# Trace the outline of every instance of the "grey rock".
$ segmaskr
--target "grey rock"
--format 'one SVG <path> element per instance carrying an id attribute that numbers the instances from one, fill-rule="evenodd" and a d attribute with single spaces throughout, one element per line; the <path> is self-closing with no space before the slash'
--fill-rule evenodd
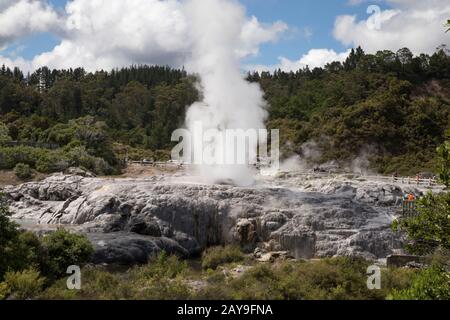
<path id="1" fill-rule="evenodd" d="M 107 247 L 96 246 L 96 261 L 122 262 L 143 261 L 159 250 L 166 250 L 184 255 L 195 255 L 208 246 L 238 242 L 252 252 L 259 241 L 269 243 L 278 251 L 288 251 L 297 258 L 340 256 L 361 256 L 372 259 L 384 258 L 402 246 L 402 240 L 389 229 L 404 191 L 410 191 L 411 186 L 366 179 L 353 179 L 346 176 L 335 176 L 331 177 L 298 175 L 290 173 L 272 177 L 258 177 L 256 186 L 244 188 L 231 185 L 205 185 L 172 176 L 154 177 L 147 179 L 113 179 L 86 177 L 74 175 L 53 175 L 40 182 L 31 182 L 15 187 L 8 187 L 4 190 L 16 220 L 26 222 L 28 228 L 39 225 L 64 225 L 89 234 L 93 242 L 104 236 Z M 426 191 L 415 188 L 414 193 L 419 194 Z"/>
<path id="2" fill-rule="evenodd" d="M 147 263 L 150 258 L 155 256 L 162 251 L 180 256 L 182 258 L 187 258 L 189 255 L 188 251 L 179 245 L 176 241 L 162 237 L 156 238 L 140 236 L 132 233 L 86 233 L 87 236 L 93 244 L 95 251 L 92 262 L 96 264 L 109 264 L 111 263 L 127 265 L 140 264 Z"/>

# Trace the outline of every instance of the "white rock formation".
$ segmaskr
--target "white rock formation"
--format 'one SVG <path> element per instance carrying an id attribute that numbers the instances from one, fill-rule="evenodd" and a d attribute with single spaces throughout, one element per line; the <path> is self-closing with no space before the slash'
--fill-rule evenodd
<path id="1" fill-rule="evenodd" d="M 253 188 L 243 188 L 225 185 L 205 185 L 193 183 L 186 177 L 181 178 L 160 176 L 147 179 L 107 179 L 69 175 L 54 175 L 40 182 L 27 183 L 17 187 L 8 187 L 3 191 L 7 194 L 14 219 L 20 221 L 25 228 L 45 230 L 62 225 L 87 234 L 96 247 L 95 262 L 119 262 L 123 263 L 144 262 L 148 256 L 164 250 L 186 256 L 197 254 L 207 246 L 235 242 L 239 243 L 250 250 L 259 242 L 275 241 L 281 249 L 289 251 L 297 258 L 306 258 L 332 256 L 361 256 L 371 259 L 383 258 L 402 246 L 400 238 L 391 231 L 390 226 L 397 212 L 403 193 L 412 191 L 419 195 L 426 190 L 412 186 L 341 175 L 333 178 L 313 175 L 288 174 L 275 177 L 261 177 Z"/>

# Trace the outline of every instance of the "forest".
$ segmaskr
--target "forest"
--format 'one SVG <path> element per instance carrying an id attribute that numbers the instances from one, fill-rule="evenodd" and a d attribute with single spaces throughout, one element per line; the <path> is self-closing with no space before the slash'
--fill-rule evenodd
<path id="1" fill-rule="evenodd" d="M 248 72 L 247 81 L 259 83 L 265 94 L 268 112 L 267 127 L 280 129 L 283 158 L 302 154 L 304 143 L 314 142 L 320 152 L 316 162 L 323 163 L 333 160 L 345 163 L 365 153 L 370 160 L 370 168 L 380 173 L 415 174 L 420 171 L 436 171 L 437 161 L 436 148 L 444 143 L 450 122 L 450 51 L 443 45 L 433 54 L 414 56 L 407 47 L 396 52 L 380 51 L 375 54 L 367 54 L 360 48 L 353 49 L 346 61 L 329 63 L 323 68 L 304 68 L 295 72 Z M 145 158 L 167 160 L 172 146 L 170 136 L 174 130 L 183 126 L 187 107 L 202 97 L 196 86 L 197 77 L 184 71 L 162 66 L 132 66 L 120 69 L 90 73 L 81 68 L 65 70 L 54 70 L 44 67 L 26 75 L 17 68 L 12 69 L 2 66 L 0 72 L 0 169 L 17 169 L 25 178 L 30 170 L 45 173 L 61 171 L 72 166 L 80 166 L 101 175 L 117 174 L 121 171 L 125 157 L 137 160 Z"/>

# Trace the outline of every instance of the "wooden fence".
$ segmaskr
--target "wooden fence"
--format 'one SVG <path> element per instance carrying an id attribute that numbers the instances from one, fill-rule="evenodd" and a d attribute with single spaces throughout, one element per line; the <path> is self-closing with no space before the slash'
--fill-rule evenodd
<path id="1" fill-rule="evenodd" d="M 32 142 L 26 141 L 7 141 L 9 142 L 4 142 L 3 145 L 8 147 L 23 146 L 38 148 L 50 149 L 54 150 L 60 148 L 59 144 L 49 143 Z"/>
<path id="2" fill-rule="evenodd" d="M 286 172 L 280 171 L 280 174 L 285 174 L 295 176 L 322 177 L 326 177 L 335 178 L 339 176 L 345 176 L 352 177 L 352 179 L 366 179 L 397 183 L 405 184 L 409 185 L 426 186 L 432 187 L 433 186 L 439 186 L 440 184 L 438 180 L 433 178 L 426 178 L 428 179 L 413 177 L 396 177 L 392 176 L 372 175 L 365 175 L 356 173 L 340 172 L 324 172 L 302 171 Z M 189 164 L 178 162 L 173 162 L 171 161 L 165 162 L 148 160 L 144 160 L 138 161 L 126 161 L 127 164 L 136 164 L 146 166 L 163 166 L 180 167 L 189 166 Z"/>

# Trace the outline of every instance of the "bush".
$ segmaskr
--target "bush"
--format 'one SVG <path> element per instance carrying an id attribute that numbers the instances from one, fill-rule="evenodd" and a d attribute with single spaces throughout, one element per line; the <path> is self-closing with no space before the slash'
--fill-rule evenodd
<path id="1" fill-rule="evenodd" d="M 15 175 L 20 179 L 23 180 L 27 180 L 31 178 L 32 178 L 33 174 L 31 169 L 29 165 L 21 163 L 19 163 L 15 166 L 14 171 Z"/>
<path id="2" fill-rule="evenodd" d="M 92 156 L 89 153 L 84 146 L 77 146 L 67 151 L 67 155 L 70 160 L 72 166 L 82 167 L 97 174 L 104 174 L 106 175 L 114 173 L 114 170 L 104 159 Z"/>
<path id="3" fill-rule="evenodd" d="M 407 289 L 401 290 L 394 289 L 392 293 L 389 297 L 389 299 L 396 300 L 450 300 L 450 272 L 438 266 L 433 266 L 420 272 L 415 276 L 411 287 Z"/>
<path id="4" fill-rule="evenodd" d="M 244 261 L 244 256 L 242 252 L 239 247 L 235 246 L 226 246 L 224 247 L 213 247 L 208 249 L 203 253 L 202 260 L 202 265 L 203 269 L 216 269 L 219 265 L 230 263 Z"/>
<path id="5" fill-rule="evenodd" d="M 82 283 L 81 290 L 68 290 L 65 277 L 57 281 L 56 281 L 39 296 L 40 299 L 49 300 L 61 300 L 84 299 L 94 299 L 98 300 L 103 299 L 124 299 L 131 298 L 131 295 L 127 295 L 124 291 L 119 289 L 122 285 L 126 285 L 130 284 L 126 281 L 121 282 L 119 277 L 112 273 L 106 271 L 101 267 L 94 267 L 88 266 L 82 269 Z"/>
<path id="6" fill-rule="evenodd" d="M 95 266 L 88 266 L 82 269 L 83 279 L 83 284 L 81 290 L 75 292 L 67 289 L 64 281 L 58 281 L 44 292 L 40 297 L 46 299 L 142 299 L 146 300 L 151 299 L 163 299 L 167 300 L 176 299 L 190 299 L 190 292 L 188 287 L 184 281 L 184 276 L 187 269 L 187 263 L 181 261 L 175 256 L 168 256 L 163 252 L 153 259 L 147 265 L 141 266 L 136 266 L 124 274 L 118 274 L 106 271 L 103 267 Z"/>
<path id="7" fill-rule="evenodd" d="M 30 269 L 19 272 L 10 272 L 6 273 L 4 284 L 0 286 L 0 297 L 3 291 L 4 299 L 7 295 L 9 298 L 21 300 L 34 298 L 42 291 L 45 282 L 45 278 L 41 277 L 40 273 L 34 269 Z"/>
<path id="8" fill-rule="evenodd" d="M 10 293 L 10 290 L 8 286 L 5 282 L 0 282 L 0 300 L 3 300 L 7 298 Z"/>
<path id="9" fill-rule="evenodd" d="M 2 122 L 0 122 L 0 145 L 6 144 L 12 140 L 10 136 L 9 135 L 9 131 L 7 126 Z"/>
<path id="10" fill-rule="evenodd" d="M 169 256 L 163 251 L 154 258 L 150 260 L 148 264 L 144 266 L 138 267 L 133 271 L 132 276 L 136 279 L 142 279 L 159 278 L 166 277 L 172 279 L 180 275 L 184 274 L 188 267 L 186 261 L 182 261 L 176 256 Z"/>
<path id="11" fill-rule="evenodd" d="M 51 278 L 57 278 L 65 274 L 68 267 L 72 265 L 83 265 L 89 261 L 94 251 L 92 245 L 84 235 L 72 234 L 62 229 L 60 229 L 43 238 L 42 243 L 45 254 L 42 267 L 44 274 Z"/>
<path id="12" fill-rule="evenodd" d="M 450 251 L 450 221 L 449 217 L 450 207 L 450 192 L 445 192 L 441 194 L 433 194 L 431 192 L 418 201 L 417 210 L 419 214 L 413 217 L 393 222 L 393 229 L 397 231 L 405 231 L 410 241 L 406 248 L 410 253 L 421 255 L 431 254 L 439 247 Z"/>
<path id="13" fill-rule="evenodd" d="M 370 263 L 361 259 L 339 258 L 333 258 L 316 261 L 287 261 L 274 264 L 259 264 L 234 279 L 227 279 L 220 275 L 219 271 L 213 272 L 208 279 L 208 286 L 199 291 L 196 298 L 201 299 L 275 300 L 279 299 L 292 300 L 350 300 L 354 299 L 363 300 L 383 300 L 391 292 L 392 288 L 403 289 L 409 287 L 412 271 L 399 269 L 392 270 L 386 269 L 382 272 L 382 290 L 368 290 L 367 285 L 367 268 Z"/>
<path id="14" fill-rule="evenodd" d="M 69 167 L 69 161 L 66 156 L 66 155 L 61 152 L 57 151 L 51 151 L 53 152 L 48 152 L 40 156 L 35 165 L 36 170 L 42 173 L 48 173 L 59 172 L 63 171 Z"/>
<path id="15" fill-rule="evenodd" d="M 189 288 L 184 281 L 180 278 L 173 279 L 163 278 L 152 278 L 145 283 L 142 290 L 137 292 L 135 298 L 145 300 L 188 300 L 190 297 L 190 292 Z"/>
<path id="16" fill-rule="evenodd" d="M 7 206 L 6 206 L 4 198 L 2 194 L 0 194 L 0 261 L 0 281 L 2 280 L 6 272 L 10 269 L 16 267 L 16 262 L 17 246 L 19 234 L 18 226 L 9 220 L 10 213 Z"/>

